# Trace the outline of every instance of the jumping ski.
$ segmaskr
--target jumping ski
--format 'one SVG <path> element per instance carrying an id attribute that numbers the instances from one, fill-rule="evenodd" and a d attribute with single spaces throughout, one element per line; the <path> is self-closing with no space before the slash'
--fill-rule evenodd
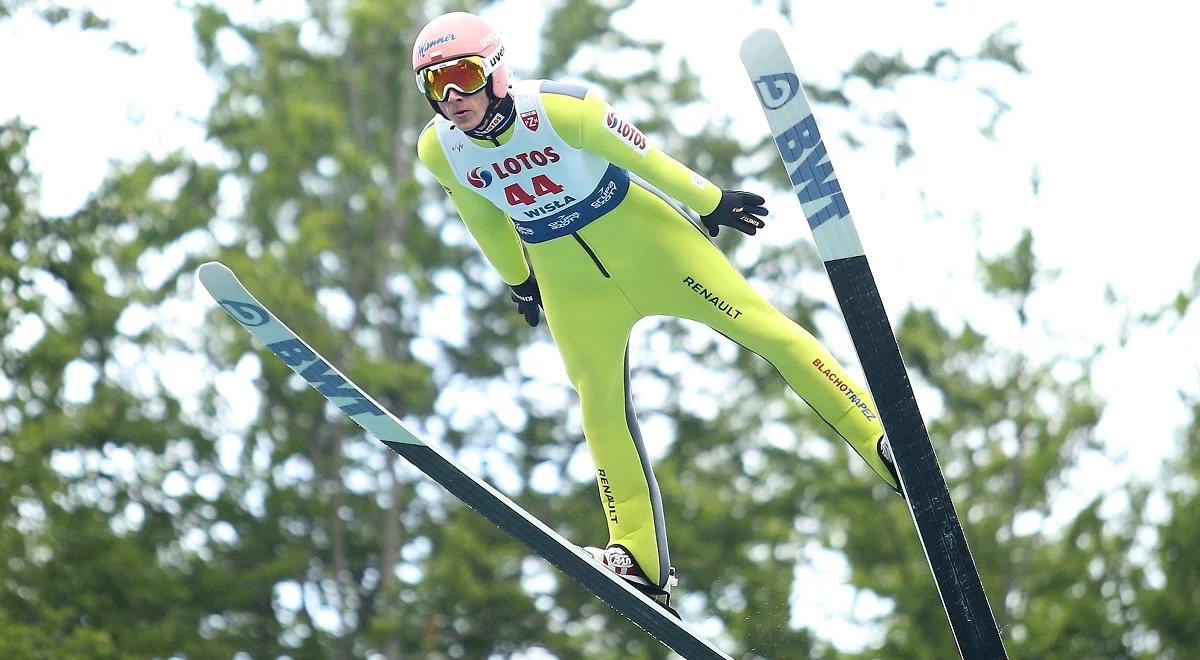
<path id="1" fill-rule="evenodd" d="M 1002 640 L 917 404 L 899 349 L 856 229 L 795 68 L 778 33 L 769 29 L 759 29 L 744 38 L 740 54 L 814 237 L 815 244 L 824 263 L 889 440 L 904 493 L 961 655 L 965 658 L 1006 658 Z"/>
<path id="2" fill-rule="evenodd" d="M 487 483 L 466 471 L 443 453 L 419 439 L 396 418 L 290 330 L 249 293 L 229 268 L 218 262 L 207 262 L 197 270 L 199 280 L 221 307 L 289 367 L 366 431 L 441 485 L 452 494 L 559 569 L 669 648 L 688 659 L 730 659 L 727 655 L 695 633 L 681 621 L 601 565 L 582 549 L 566 540 Z"/>

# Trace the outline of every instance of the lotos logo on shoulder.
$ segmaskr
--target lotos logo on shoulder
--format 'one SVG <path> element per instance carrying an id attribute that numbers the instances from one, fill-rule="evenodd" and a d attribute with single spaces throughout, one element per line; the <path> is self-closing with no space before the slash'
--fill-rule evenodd
<path id="1" fill-rule="evenodd" d="M 778 74 L 768 74 L 754 81 L 756 92 L 762 105 L 771 110 L 780 109 L 796 96 L 800 88 L 800 84 L 797 76 L 789 72 Z"/>
<path id="2" fill-rule="evenodd" d="M 641 155 L 645 156 L 648 151 L 648 141 L 642 132 L 630 123 L 619 116 L 613 109 L 609 106 L 605 121 L 608 130 L 630 146 Z"/>
<path id="3" fill-rule="evenodd" d="M 493 178 L 491 173 L 477 166 L 468 173 L 467 180 L 469 184 L 478 189 L 482 189 L 487 187 L 492 183 Z"/>

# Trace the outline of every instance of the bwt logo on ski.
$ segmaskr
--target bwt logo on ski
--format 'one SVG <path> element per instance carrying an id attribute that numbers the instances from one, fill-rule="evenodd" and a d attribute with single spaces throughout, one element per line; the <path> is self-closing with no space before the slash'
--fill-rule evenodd
<path id="1" fill-rule="evenodd" d="M 428 51 L 437 46 L 458 39 L 454 33 L 450 33 L 435 38 L 429 41 L 423 43 L 418 46 L 418 52 L 420 57 L 424 57 Z"/>
<path id="2" fill-rule="evenodd" d="M 606 126 L 610 132 L 627 143 L 642 155 L 644 156 L 648 149 L 648 141 L 641 131 L 618 115 L 610 108 L 606 116 Z"/>
<path id="3" fill-rule="evenodd" d="M 478 189 L 482 189 L 487 187 L 492 183 L 493 178 L 491 173 L 477 166 L 468 173 L 467 180 L 469 184 Z"/>
<path id="4" fill-rule="evenodd" d="M 775 137 L 778 149 L 786 164 L 797 163 L 789 178 L 801 202 L 806 203 L 828 198 L 827 204 L 815 212 L 807 213 L 811 228 L 815 229 L 828 221 L 849 216 L 849 210 L 818 130 L 814 117 L 810 114 L 802 120 Z"/>
<path id="5" fill-rule="evenodd" d="M 351 399 L 350 403 L 336 403 L 347 415 L 352 416 L 368 412 L 377 416 L 386 414 L 364 394 L 321 359 L 299 339 L 290 339 L 268 344 L 267 347 L 286 364 L 298 373 L 312 386 L 324 396 Z M 301 366 L 308 362 L 312 363 L 300 370 Z"/>
<path id="6" fill-rule="evenodd" d="M 242 324 L 247 327 L 254 327 L 263 325 L 271 320 L 270 315 L 261 307 L 252 303 L 248 303 L 224 299 L 218 301 L 220 305 L 226 309 L 230 314 Z"/>
<path id="7" fill-rule="evenodd" d="M 779 74 L 771 74 L 765 75 L 755 80 L 755 90 L 759 98 L 761 105 L 771 110 L 778 110 L 787 104 L 799 92 L 800 84 L 797 76 L 789 72 Z M 764 95 L 764 89 L 769 97 Z"/>

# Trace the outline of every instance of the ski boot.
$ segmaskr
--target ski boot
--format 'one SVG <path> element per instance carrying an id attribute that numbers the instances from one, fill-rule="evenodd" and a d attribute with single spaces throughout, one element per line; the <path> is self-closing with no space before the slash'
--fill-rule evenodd
<path id="1" fill-rule="evenodd" d="M 904 497 L 889 441 L 885 435 L 881 435 L 874 443 L 867 441 L 858 446 L 846 439 L 847 443 L 855 452 L 872 470 L 882 480 L 900 496 Z"/>
<path id="2" fill-rule="evenodd" d="M 895 465 L 891 447 L 889 442 L 886 436 L 881 436 L 877 442 L 876 447 L 877 451 L 884 466 L 886 468 L 895 484 L 889 484 L 903 499 L 904 495 L 900 479 Z"/>
<path id="3" fill-rule="evenodd" d="M 678 582 L 674 567 L 670 567 L 666 582 L 662 587 L 650 581 L 635 560 L 623 546 L 614 545 L 604 549 L 588 546 L 581 548 L 604 566 L 677 618 L 681 618 L 677 611 L 670 605 L 672 590 Z"/>

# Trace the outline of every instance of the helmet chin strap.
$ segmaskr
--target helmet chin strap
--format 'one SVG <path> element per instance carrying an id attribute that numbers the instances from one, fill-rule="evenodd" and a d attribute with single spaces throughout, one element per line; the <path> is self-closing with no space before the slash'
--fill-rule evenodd
<path id="1" fill-rule="evenodd" d="M 516 115 L 514 98 L 511 93 L 507 94 L 502 98 L 496 97 L 489 82 L 485 89 L 489 100 L 484 116 L 480 123 L 472 129 L 463 132 L 470 137 L 478 139 L 488 140 L 498 145 L 498 138 L 514 123 Z M 437 102 L 427 98 L 430 105 L 437 114 L 448 119 L 439 106 Z"/>
<path id="2" fill-rule="evenodd" d="M 498 145 L 498 138 L 515 122 L 515 105 L 512 94 L 508 94 L 501 98 L 495 97 L 489 84 L 487 91 L 489 102 L 483 118 L 479 125 L 464 132 L 469 137 L 488 140 Z"/>

